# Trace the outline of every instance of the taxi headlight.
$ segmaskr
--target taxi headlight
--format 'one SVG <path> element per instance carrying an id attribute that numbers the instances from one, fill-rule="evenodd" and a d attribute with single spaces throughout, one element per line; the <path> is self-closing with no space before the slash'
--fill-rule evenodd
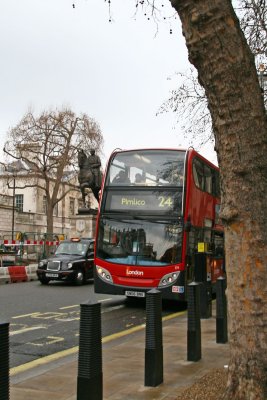
<path id="1" fill-rule="evenodd" d="M 110 283 L 114 283 L 113 282 L 111 275 L 108 270 L 102 267 L 96 265 L 96 270 L 99 277 L 101 279 L 106 282 Z"/>
<path id="2" fill-rule="evenodd" d="M 160 287 L 160 288 L 172 285 L 178 278 L 180 272 L 174 272 L 167 274 L 162 277 L 159 283 L 158 287 Z"/>
<path id="3" fill-rule="evenodd" d="M 70 269 L 71 269 L 73 265 L 70 261 L 68 264 L 67 262 L 67 268 Z"/>

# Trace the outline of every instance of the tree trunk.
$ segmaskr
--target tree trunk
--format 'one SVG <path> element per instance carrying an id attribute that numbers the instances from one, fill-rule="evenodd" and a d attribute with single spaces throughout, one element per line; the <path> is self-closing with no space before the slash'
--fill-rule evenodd
<path id="1" fill-rule="evenodd" d="M 200 82 L 205 89 L 212 118 L 215 141 L 221 175 L 222 201 L 221 215 L 225 225 L 225 236 L 229 325 L 230 357 L 227 389 L 223 398 L 229 400 L 262 400 L 267 398 L 267 380 L 266 376 L 267 366 L 267 315 L 266 311 L 267 297 L 266 273 L 267 253 L 267 120 L 253 57 L 248 47 L 231 4 L 230 0 L 170 0 L 180 17 L 191 63 L 197 68 Z"/>
<path id="2" fill-rule="evenodd" d="M 52 203 L 47 203 L 47 239 L 51 241 L 53 240 L 53 210 Z"/>

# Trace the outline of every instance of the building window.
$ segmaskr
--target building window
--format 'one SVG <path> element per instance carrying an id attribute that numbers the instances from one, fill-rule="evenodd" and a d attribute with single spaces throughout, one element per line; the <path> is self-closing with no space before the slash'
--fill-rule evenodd
<path id="1" fill-rule="evenodd" d="M 69 215 L 75 215 L 75 200 L 74 198 L 70 198 L 69 209 Z"/>
<path id="2" fill-rule="evenodd" d="M 22 194 L 16 194 L 15 197 L 15 206 L 18 210 L 19 212 L 23 212 L 24 195 Z"/>
<path id="3" fill-rule="evenodd" d="M 58 216 L 59 208 L 58 207 L 58 203 L 56 203 L 53 209 L 53 216 Z"/>
<path id="4" fill-rule="evenodd" d="M 47 212 L 47 200 L 46 196 L 43 196 L 42 211 L 45 215 Z"/>
<path id="5" fill-rule="evenodd" d="M 47 197 L 45 196 L 43 196 L 42 211 L 45 214 L 47 214 Z M 58 216 L 58 203 L 56 203 L 56 205 L 54 207 L 53 212 L 53 216 Z"/>

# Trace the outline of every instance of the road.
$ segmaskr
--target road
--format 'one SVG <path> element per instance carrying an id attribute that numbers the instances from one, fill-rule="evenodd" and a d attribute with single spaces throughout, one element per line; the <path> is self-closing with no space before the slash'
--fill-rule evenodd
<path id="1" fill-rule="evenodd" d="M 89 301 L 96 301 L 101 302 L 102 337 L 104 337 L 141 324 L 145 323 L 145 303 L 141 301 L 129 301 L 123 296 L 100 295 L 94 293 L 93 281 L 83 286 L 76 286 L 62 282 L 53 282 L 46 286 L 42 286 L 38 281 L 5 285 L 1 285 L 0 294 L 1 309 L 0 316 L 0 322 L 10 322 L 10 369 L 45 356 L 53 354 L 73 347 L 78 346 L 79 336 L 80 304 Z M 175 305 L 167 305 L 163 310 L 163 316 L 181 310 Z"/>

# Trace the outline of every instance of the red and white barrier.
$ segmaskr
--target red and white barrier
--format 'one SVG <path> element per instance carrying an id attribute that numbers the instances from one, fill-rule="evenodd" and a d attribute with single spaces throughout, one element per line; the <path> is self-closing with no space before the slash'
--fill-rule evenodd
<path id="1" fill-rule="evenodd" d="M 24 266 L 18 266 L 0 267 L 0 284 L 15 283 L 20 282 L 24 282 L 37 280 L 36 270 L 37 268 L 37 264 L 30 264 L 32 265 Z"/>
<path id="2" fill-rule="evenodd" d="M 37 276 L 36 272 L 37 268 L 37 264 L 31 264 L 25 267 L 26 273 L 28 280 L 29 281 L 33 281 L 38 279 Z"/>
<path id="3" fill-rule="evenodd" d="M 38 279 L 36 274 L 37 264 L 31 264 L 27 266 L 15 265 L 4 267 L 0 267 L 0 284 L 3 284 L 19 282 L 24 282 L 36 280 Z M 18 240 L 14 240 L 2 239 L 0 241 L 0 245 L 7 246 L 18 246 L 21 250 L 25 246 L 58 246 L 59 241 L 36 240 L 26 240 L 22 241 Z"/>
<path id="4" fill-rule="evenodd" d="M 0 245 L 9 246 L 18 246 L 37 245 L 42 245 L 53 246 L 57 246 L 59 243 L 59 241 L 54 241 L 36 240 L 26 240 L 22 241 L 16 240 L 0 240 Z"/>
<path id="5" fill-rule="evenodd" d="M 0 284 L 6 284 L 11 282 L 10 275 L 8 269 L 9 268 L 4 267 L 0 267 Z"/>

